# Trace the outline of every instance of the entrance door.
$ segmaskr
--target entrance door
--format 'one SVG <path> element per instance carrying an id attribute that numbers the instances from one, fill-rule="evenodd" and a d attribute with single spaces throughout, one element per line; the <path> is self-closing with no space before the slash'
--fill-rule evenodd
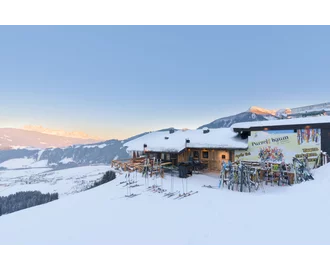
<path id="1" fill-rule="evenodd" d="M 221 171 L 222 165 L 223 160 L 224 162 L 228 163 L 228 162 L 230 159 L 230 155 L 229 151 L 225 150 L 221 150 L 217 152 L 217 156 L 216 158 L 218 162 L 217 163 L 217 169 Z"/>

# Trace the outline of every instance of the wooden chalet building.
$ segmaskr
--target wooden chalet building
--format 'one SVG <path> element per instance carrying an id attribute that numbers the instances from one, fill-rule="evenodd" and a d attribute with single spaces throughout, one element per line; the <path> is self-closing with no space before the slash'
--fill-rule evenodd
<path id="1" fill-rule="evenodd" d="M 152 132 L 129 142 L 124 145 L 132 157 L 138 157 L 144 155 L 150 158 L 160 159 L 164 162 L 170 162 L 174 165 L 191 160 L 199 161 L 207 165 L 209 170 L 220 170 L 222 161 L 233 161 L 234 159 L 235 150 L 247 150 L 247 139 L 243 139 L 229 128 L 221 128 L 219 129 L 187 130 L 175 130 Z"/>

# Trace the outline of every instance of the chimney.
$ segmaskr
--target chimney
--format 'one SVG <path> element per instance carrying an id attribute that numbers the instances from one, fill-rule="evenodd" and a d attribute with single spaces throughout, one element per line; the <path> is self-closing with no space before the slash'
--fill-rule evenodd
<path id="1" fill-rule="evenodd" d="M 210 132 L 210 130 L 206 127 L 204 127 L 203 130 L 203 134 L 206 134 Z"/>
<path id="2" fill-rule="evenodd" d="M 187 147 L 187 144 L 190 143 L 190 139 L 186 139 L 185 143 L 185 147 Z"/>
<path id="3" fill-rule="evenodd" d="M 147 150 L 147 144 L 144 144 L 143 149 L 144 147 L 144 154 Z"/>

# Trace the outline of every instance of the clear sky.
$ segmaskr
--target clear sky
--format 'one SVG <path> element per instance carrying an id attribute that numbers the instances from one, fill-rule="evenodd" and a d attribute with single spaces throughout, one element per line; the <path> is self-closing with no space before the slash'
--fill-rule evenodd
<path id="1" fill-rule="evenodd" d="M 16 26 L 0 26 L 0 127 L 19 127 L 30 124 L 71 131 L 76 130 L 107 138 L 123 138 L 143 132 L 173 126 L 179 128 L 195 128 L 221 117 L 245 111 L 252 105 L 273 109 L 300 106 L 330 101 L 330 26 L 136 26 Z"/>

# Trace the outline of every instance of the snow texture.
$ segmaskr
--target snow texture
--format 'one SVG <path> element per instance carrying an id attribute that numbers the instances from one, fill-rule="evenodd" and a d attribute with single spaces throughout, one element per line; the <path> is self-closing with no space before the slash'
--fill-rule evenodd
<path id="1" fill-rule="evenodd" d="M 218 177 L 213 175 L 195 175 L 187 180 L 189 190 L 200 191 L 195 195 L 179 200 L 165 198 L 160 194 L 147 192 L 144 186 L 133 189 L 133 193 L 141 193 L 141 195 L 132 199 L 125 198 L 126 188 L 117 185 L 125 179 L 125 175 L 120 175 L 114 181 L 91 190 L 62 198 L 53 202 L 0 217 L 0 244 L 187 244 L 299 244 L 330 244 L 330 217 L 327 213 L 330 206 L 330 164 L 315 171 L 315 180 L 290 187 L 266 186 L 265 192 L 259 191 L 255 193 L 241 193 L 224 189 L 209 189 L 200 187 L 204 185 L 218 185 Z M 176 191 L 182 189 L 182 179 L 174 178 Z M 169 189 L 171 177 L 167 174 L 164 180 L 164 188 Z M 139 183 L 144 185 L 144 179 L 138 174 Z M 150 184 L 155 184 L 156 180 L 150 180 Z M 69 175 L 74 177 L 78 170 Z M 137 175 L 133 174 L 133 180 Z"/>
<path id="2" fill-rule="evenodd" d="M 52 192 L 58 192 L 61 199 L 62 198 L 71 194 L 80 192 L 84 190 L 95 181 L 101 179 L 104 173 L 110 169 L 109 166 L 88 166 L 84 167 L 74 168 L 54 171 L 49 168 L 37 168 L 18 170 L 10 170 L 0 171 L 0 196 L 6 196 L 21 191 L 32 191 L 37 190 L 43 193 Z"/>

